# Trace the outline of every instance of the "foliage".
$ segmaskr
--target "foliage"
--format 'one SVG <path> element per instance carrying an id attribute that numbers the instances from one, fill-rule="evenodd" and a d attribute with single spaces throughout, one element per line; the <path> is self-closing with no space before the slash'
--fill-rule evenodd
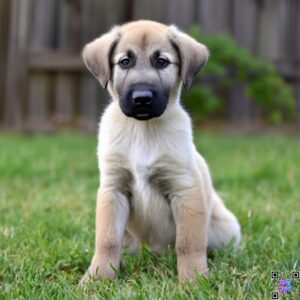
<path id="1" fill-rule="evenodd" d="M 205 35 L 200 31 L 199 27 L 195 26 L 188 33 L 200 42 L 206 44 L 210 52 L 210 58 L 209 62 L 200 75 L 209 80 L 209 78 L 217 78 L 221 79 L 221 86 L 224 95 L 229 90 L 231 86 L 239 82 L 246 84 L 246 91 L 254 101 L 261 105 L 268 120 L 274 123 L 278 123 L 284 120 L 293 120 L 295 116 L 295 103 L 291 87 L 283 81 L 273 65 L 250 54 L 248 50 L 240 46 L 229 36 L 225 34 L 220 34 L 209 36 Z M 202 85 L 198 82 L 191 89 L 184 94 L 184 100 L 187 100 L 187 108 L 192 107 L 191 112 L 197 107 L 194 114 L 197 115 L 201 111 L 200 117 L 206 116 L 213 112 L 222 109 L 220 96 L 216 95 L 213 89 Z M 194 97 L 195 104 L 191 104 Z"/>
<path id="2" fill-rule="evenodd" d="M 92 283 L 84 289 L 78 287 L 78 281 L 88 266 L 94 250 L 94 216 L 96 191 L 99 183 L 97 163 L 95 155 L 96 137 L 67 133 L 56 135 L 21 136 L 17 135 L 0 135 L 0 267 L 0 299 L 171 299 L 271 299 L 271 292 L 279 288 L 271 282 L 271 271 L 280 271 L 282 278 L 290 278 L 290 272 L 295 269 L 299 271 L 299 252 L 300 236 L 297 227 L 299 223 L 300 165 L 300 140 L 289 136 L 278 136 L 265 134 L 257 136 L 232 136 L 202 132 L 195 132 L 195 145 L 202 151 L 212 171 L 216 187 L 223 197 L 226 204 L 237 216 L 241 224 L 242 232 L 242 244 L 234 253 L 228 249 L 213 253 L 213 257 L 209 259 L 210 274 L 208 279 L 198 278 L 196 283 L 179 285 L 177 280 L 175 255 L 171 249 L 161 256 L 153 255 L 146 246 L 136 255 L 126 255 L 122 257 L 124 267 L 115 281 L 104 281 Z M 298 298 L 288 295 L 293 299 Z"/>
<path id="3" fill-rule="evenodd" d="M 219 98 L 215 95 L 209 87 L 205 86 L 196 85 L 184 94 L 184 103 L 189 112 L 193 115 L 198 117 L 202 119 L 218 110 L 222 108 L 222 103 Z"/>

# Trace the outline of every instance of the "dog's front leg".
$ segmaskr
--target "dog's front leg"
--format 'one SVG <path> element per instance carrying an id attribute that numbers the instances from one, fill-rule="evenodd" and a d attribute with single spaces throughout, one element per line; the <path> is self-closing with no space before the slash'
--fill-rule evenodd
<path id="1" fill-rule="evenodd" d="M 172 204 L 173 208 L 174 217 L 176 225 L 176 244 L 177 266 L 179 281 L 194 280 L 197 271 L 204 276 L 208 273 L 207 262 L 207 218 L 208 218 L 206 201 L 203 189 L 200 186 L 195 188 L 182 191 Z"/>
<path id="2" fill-rule="evenodd" d="M 121 244 L 124 234 L 129 212 L 129 207 L 127 199 L 123 194 L 110 188 L 101 187 L 98 191 L 97 197 L 96 220 L 96 237 L 95 242 L 96 244 L 94 256 L 88 270 L 81 281 L 82 283 L 88 280 L 92 277 L 101 278 L 105 277 L 114 278 L 115 274 L 115 270 L 119 268 L 120 260 L 120 252 Z"/>

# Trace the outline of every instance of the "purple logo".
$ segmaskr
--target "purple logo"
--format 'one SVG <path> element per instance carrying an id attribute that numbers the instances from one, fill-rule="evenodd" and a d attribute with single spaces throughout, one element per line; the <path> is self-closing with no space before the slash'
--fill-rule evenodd
<path id="1" fill-rule="evenodd" d="M 290 293 L 292 289 L 291 280 L 292 279 L 280 279 L 279 282 L 279 292 L 282 293 Z"/>
<path id="2" fill-rule="evenodd" d="M 300 297 L 299 284 L 300 271 L 293 271 L 291 274 L 291 278 L 282 278 L 282 277 L 278 271 L 274 271 L 272 272 L 271 273 L 271 277 L 273 281 L 277 288 L 277 291 L 273 291 L 271 294 L 271 299 L 279 299 L 280 293 L 281 295 L 285 294 L 289 294 L 291 296 L 295 296 Z"/>

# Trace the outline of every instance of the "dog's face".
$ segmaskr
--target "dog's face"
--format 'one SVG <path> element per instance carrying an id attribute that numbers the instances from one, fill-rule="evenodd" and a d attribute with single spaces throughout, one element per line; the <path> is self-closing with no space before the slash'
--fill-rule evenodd
<path id="1" fill-rule="evenodd" d="M 181 80 L 187 89 L 201 68 L 207 62 L 208 54 L 206 47 L 178 30 L 173 26 L 167 26 L 153 21 L 135 21 L 119 27 L 114 27 L 111 31 L 92 42 L 85 47 L 83 53 L 83 58 L 87 66 L 99 81 L 103 87 L 107 87 L 114 100 L 119 101 L 120 108 L 125 115 L 140 120 L 148 120 L 162 115 L 170 101 L 175 101 L 180 90 Z"/>

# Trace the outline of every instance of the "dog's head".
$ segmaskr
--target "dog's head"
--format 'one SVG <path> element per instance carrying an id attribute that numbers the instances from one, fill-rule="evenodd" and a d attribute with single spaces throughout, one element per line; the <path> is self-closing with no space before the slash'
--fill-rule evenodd
<path id="1" fill-rule="evenodd" d="M 141 120 L 148 120 L 162 115 L 168 104 L 178 98 L 182 81 L 185 88 L 189 88 L 197 74 L 206 63 L 208 59 L 208 51 L 206 47 L 187 35 L 180 31 L 174 26 L 168 26 L 152 21 L 138 21 L 115 27 L 109 32 L 88 44 L 83 51 L 83 59 L 88 68 L 99 81 L 102 86 L 108 89 L 114 100 L 118 101 L 122 111 L 125 115 Z"/>

